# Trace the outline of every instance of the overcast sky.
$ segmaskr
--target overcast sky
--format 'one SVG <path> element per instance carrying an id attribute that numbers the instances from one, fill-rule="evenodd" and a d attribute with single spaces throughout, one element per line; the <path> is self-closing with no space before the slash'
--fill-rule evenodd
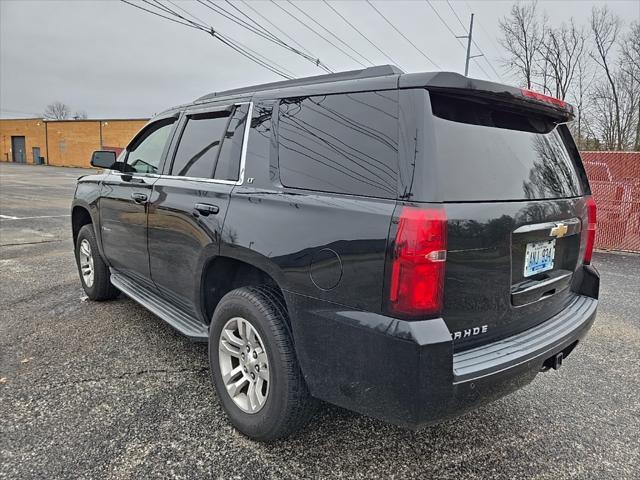
<path id="1" fill-rule="evenodd" d="M 146 117 L 174 105 L 187 102 L 208 92 L 277 80 L 276 75 L 246 59 L 203 32 L 188 28 L 151 15 L 119 1 L 0 0 L 0 117 L 5 118 L 39 116 L 49 102 L 58 100 L 68 104 L 72 110 L 85 110 L 91 118 Z M 374 6 L 438 66 L 431 63 L 404 39 L 365 1 L 332 1 L 331 5 L 371 41 L 407 71 L 451 70 L 461 72 L 464 67 L 465 50 L 425 1 L 373 1 Z M 474 38 L 486 56 L 471 65 L 470 76 L 485 78 L 499 80 L 488 62 L 492 64 L 505 82 L 510 81 L 499 64 L 498 20 L 507 14 L 513 1 L 432 1 L 432 5 L 453 31 L 459 35 L 466 34 L 453 11 L 467 24 L 472 10 L 476 15 Z M 172 0 L 176 4 L 221 32 L 243 43 L 299 76 L 323 74 L 315 65 L 250 33 L 195 1 Z M 276 25 L 335 71 L 362 68 L 357 63 L 298 22 L 271 1 L 251 1 L 250 6 Z M 296 1 L 295 5 L 375 64 L 391 63 L 375 47 L 348 25 L 322 1 Z M 587 25 L 591 6 L 606 4 L 627 22 L 640 18 L 640 0 L 599 2 L 576 1 L 542 1 L 538 6 L 546 11 L 554 25 L 573 18 L 577 23 Z M 359 58 L 288 3 L 277 3 L 355 57 Z M 243 3 L 235 3 L 237 7 L 270 27 Z M 218 5 L 237 14 L 227 3 L 220 1 Z M 291 44 L 283 35 L 274 30 L 276 34 Z"/>

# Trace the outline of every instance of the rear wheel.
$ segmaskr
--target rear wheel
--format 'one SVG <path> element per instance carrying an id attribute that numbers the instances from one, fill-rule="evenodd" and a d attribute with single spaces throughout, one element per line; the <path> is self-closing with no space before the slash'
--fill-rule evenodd
<path id="1" fill-rule="evenodd" d="M 118 290 L 110 283 L 110 277 L 109 268 L 103 260 L 99 252 L 92 224 L 86 224 L 80 230 L 76 241 L 75 252 L 76 260 L 82 285 L 85 292 L 89 299 L 98 301 L 112 299 L 118 295 Z"/>
<path id="2" fill-rule="evenodd" d="M 279 292 L 269 287 L 244 287 L 232 291 L 223 297 L 213 315 L 210 331 L 209 351 L 212 379 L 222 404 L 234 426 L 247 436 L 262 441 L 270 441 L 290 435 L 305 424 L 313 412 L 316 402 L 310 395 L 297 362 L 290 334 L 283 300 Z"/>

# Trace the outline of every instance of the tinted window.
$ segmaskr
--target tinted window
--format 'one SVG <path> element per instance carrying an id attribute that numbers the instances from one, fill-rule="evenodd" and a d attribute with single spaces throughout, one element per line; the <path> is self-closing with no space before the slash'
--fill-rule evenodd
<path id="1" fill-rule="evenodd" d="M 129 172 L 148 173 L 156 173 L 174 123 L 176 119 L 171 119 L 150 125 L 143 135 L 137 139 L 130 146 L 128 150 L 125 171 Z"/>
<path id="2" fill-rule="evenodd" d="M 239 174 L 240 161 L 246 118 L 248 110 L 248 105 L 242 105 L 236 109 L 227 127 L 216 166 L 214 178 L 222 180 L 229 180 L 233 181 L 238 180 Z"/>
<path id="3" fill-rule="evenodd" d="M 439 179 L 445 201 L 519 200 L 524 199 L 548 199 L 578 196 L 582 194 L 581 181 L 578 171 L 567 145 L 562 126 L 556 127 L 543 118 L 526 116 L 521 112 L 497 110 L 488 105 L 470 101 L 453 100 L 448 97 L 431 94 L 434 125 Z"/>
<path id="4" fill-rule="evenodd" d="M 215 164 L 223 135 L 227 126 L 230 112 L 225 111 L 212 113 L 193 115 L 189 116 L 180 139 L 171 170 L 171 175 L 203 178 L 212 178 Z"/>
<path id="5" fill-rule="evenodd" d="M 262 184 L 266 185 L 279 183 L 275 142 L 272 127 L 272 115 L 277 115 L 277 103 L 274 110 L 274 101 L 254 102 L 251 121 L 251 125 L 248 137 L 246 157 L 247 169 L 252 172 L 251 176 L 255 176 L 256 185 Z M 268 170 L 264 167 L 268 166 Z"/>
<path id="6" fill-rule="evenodd" d="M 278 130 L 278 150 L 280 177 L 284 186 L 321 191 L 380 197 L 395 198 L 397 194 L 398 106 L 397 91 L 345 94 L 285 99 L 280 103 Z"/>

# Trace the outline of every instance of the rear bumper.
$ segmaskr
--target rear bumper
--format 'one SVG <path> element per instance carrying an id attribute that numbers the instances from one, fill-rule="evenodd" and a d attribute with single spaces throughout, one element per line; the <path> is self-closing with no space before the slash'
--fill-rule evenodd
<path id="1" fill-rule="evenodd" d="M 480 347 L 454 354 L 450 332 L 442 319 L 408 322 L 370 313 L 337 309 L 317 300 L 287 293 L 297 354 L 306 380 L 313 395 L 328 402 L 399 425 L 414 428 L 437 422 L 501 397 L 529 383 L 542 370 L 544 361 L 560 352 L 568 353 L 586 335 L 596 317 L 597 299 L 578 294 L 567 308 L 542 324 L 512 337 Z"/>

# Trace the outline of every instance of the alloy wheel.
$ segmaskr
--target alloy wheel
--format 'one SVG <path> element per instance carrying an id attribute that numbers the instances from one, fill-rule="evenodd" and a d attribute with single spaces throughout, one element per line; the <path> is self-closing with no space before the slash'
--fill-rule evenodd
<path id="1" fill-rule="evenodd" d="M 219 363 L 224 385 L 234 403 L 243 411 L 251 414 L 256 413 L 263 408 L 267 400 L 269 392 L 270 372 L 268 358 L 263 341 L 254 326 L 244 318 L 234 317 L 227 322 L 221 332 L 219 340 Z"/>
<path id="2" fill-rule="evenodd" d="M 85 285 L 89 288 L 91 288 L 94 282 L 94 264 L 90 242 L 86 239 L 83 239 L 80 244 L 79 253 L 79 260 L 81 272 Z"/>

